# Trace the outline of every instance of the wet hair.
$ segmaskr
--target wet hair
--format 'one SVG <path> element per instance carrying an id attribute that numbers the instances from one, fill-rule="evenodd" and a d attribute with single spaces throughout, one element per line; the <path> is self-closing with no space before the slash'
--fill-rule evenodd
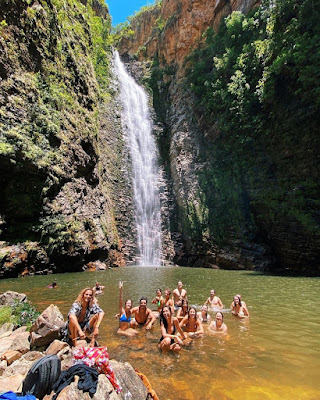
<path id="1" fill-rule="evenodd" d="M 171 307 L 170 307 L 166 305 L 164 305 L 161 310 L 160 315 L 160 326 L 162 323 L 167 331 L 168 325 L 167 321 L 163 314 L 164 309 L 167 308 L 169 310 L 170 316 L 172 316 L 172 312 Z"/>
<path id="2" fill-rule="evenodd" d="M 197 320 L 197 311 L 195 307 L 193 306 L 191 306 L 188 311 L 188 320 L 190 317 L 190 313 L 191 309 L 195 310 L 195 320 Z"/>
<path id="3" fill-rule="evenodd" d="M 78 295 L 78 296 L 75 301 L 77 303 L 81 304 L 82 301 L 84 297 L 85 292 L 87 291 L 91 291 L 92 293 L 92 300 L 90 302 L 90 306 L 92 306 L 92 304 L 97 303 L 97 301 L 94 297 L 94 294 L 92 288 L 86 287 L 88 288 L 83 289 Z"/>
<path id="4" fill-rule="evenodd" d="M 124 304 L 125 306 L 127 302 L 130 301 L 131 303 L 131 308 L 133 305 L 133 303 L 131 299 L 126 299 L 125 303 Z"/>
<path id="5" fill-rule="evenodd" d="M 181 304 L 181 308 L 183 311 L 183 307 L 186 303 L 187 307 L 187 312 L 189 309 L 188 300 L 184 299 L 182 299 Z"/>
<path id="6" fill-rule="evenodd" d="M 52 287 L 57 286 L 57 284 L 54 280 L 54 282 L 52 282 L 51 286 L 54 286 Z"/>
<path id="7" fill-rule="evenodd" d="M 219 313 L 220 313 L 222 317 L 222 321 L 223 323 L 224 316 L 222 312 L 218 311 L 219 312 L 216 312 L 215 316 Z"/>
<path id="8" fill-rule="evenodd" d="M 167 288 L 164 290 L 167 291 L 170 297 L 171 293 L 171 289 Z"/>
<path id="9" fill-rule="evenodd" d="M 156 291 L 160 291 L 161 295 L 162 294 L 162 290 L 163 289 L 159 288 L 155 291 L 158 292 Z"/>
<path id="10" fill-rule="evenodd" d="M 145 300 L 147 305 L 148 299 L 147 301 L 147 297 L 144 297 L 144 296 L 140 298 L 139 302 L 140 304 L 142 300 Z"/>
<path id="11" fill-rule="evenodd" d="M 236 298 L 240 301 L 239 302 L 240 308 L 242 306 L 241 301 L 241 297 L 240 299 L 238 295 L 235 295 L 233 298 L 233 302 L 235 297 Z"/>

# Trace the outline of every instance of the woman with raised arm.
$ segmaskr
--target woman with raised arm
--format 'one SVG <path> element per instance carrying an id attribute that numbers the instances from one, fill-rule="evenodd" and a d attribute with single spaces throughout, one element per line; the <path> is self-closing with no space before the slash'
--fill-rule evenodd
<path id="1" fill-rule="evenodd" d="M 202 324 L 200 320 L 197 316 L 197 312 L 195 307 L 193 305 L 189 310 L 187 315 L 184 317 L 180 323 L 180 327 L 183 328 L 186 333 L 188 333 L 188 336 L 192 338 L 193 337 L 199 337 L 203 336 L 204 330 Z"/>
<path id="2" fill-rule="evenodd" d="M 137 331 L 131 327 L 132 315 L 131 311 L 132 307 L 132 300 L 128 299 L 126 301 L 124 307 L 123 306 L 123 282 L 119 281 L 119 314 L 116 315 L 119 317 L 119 328 L 117 332 L 118 334 L 123 336 L 132 337 L 136 335 Z"/>
<path id="3" fill-rule="evenodd" d="M 160 324 L 162 336 L 161 337 L 158 346 L 162 351 L 167 351 L 171 350 L 175 352 L 179 352 L 183 343 L 182 339 L 186 339 L 186 336 L 180 327 L 177 318 L 172 316 L 172 311 L 170 306 L 164 306 L 160 314 Z M 177 335 L 180 334 L 181 338 Z"/>

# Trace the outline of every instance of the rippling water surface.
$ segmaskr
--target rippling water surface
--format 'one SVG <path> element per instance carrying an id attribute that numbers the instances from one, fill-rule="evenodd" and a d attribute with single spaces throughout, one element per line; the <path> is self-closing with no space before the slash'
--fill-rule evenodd
<path id="1" fill-rule="evenodd" d="M 270 276 L 252 272 L 245 272 L 187 268 L 126 267 L 102 272 L 92 272 L 30 277 L 0 281 L 0 291 L 11 290 L 24 292 L 41 312 L 52 303 L 56 304 L 65 316 L 80 290 L 87 286 L 93 287 L 96 281 L 105 286 L 104 294 L 99 297 L 99 303 L 107 314 L 101 326 L 99 343 L 107 345 L 111 358 L 129 362 L 148 377 L 161 400 L 223 400 L 233 399 L 242 400 L 265 399 L 316 400 L 320 398 L 320 377 L 319 314 L 320 280 L 316 278 L 303 278 Z M 214 288 L 226 307 L 225 320 L 229 333 L 227 338 L 208 336 L 195 340 L 188 348 L 184 348 L 179 355 L 160 353 L 157 347 L 160 334 L 158 321 L 150 332 L 140 329 L 136 338 L 130 339 L 116 336 L 118 324 L 115 315 L 118 311 L 118 280 L 124 280 L 124 297 L 133 299 L 136 306 L 141 296 L 146 295 L 150 303 L 158 287 L 174 289 L 180 278 L 188 292 L 189 304 L 200 306 L 209 295 L 210 289 Z M 235 293 L 241 293 L 249 308 L 250 319 L 247 323 L 232 317 L 229 308 Z M 52 291 L 46 287 L 53 280 L 58 281 L 58 288 Z"/>

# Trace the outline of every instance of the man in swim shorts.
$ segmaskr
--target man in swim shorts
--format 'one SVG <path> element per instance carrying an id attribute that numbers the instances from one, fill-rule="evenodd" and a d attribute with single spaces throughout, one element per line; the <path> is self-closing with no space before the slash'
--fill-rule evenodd
<path id="1" fill-rule="evenodd" d="M 147 307 L 147 298 L 145 297 L 141 297 L 138 308 L 137 306 L 131 309 L 131 313 L 135 315 L 135 321 L 132 325 L 139 326 L 137 325 L 144 326 L 145 326 L 147 330 L 150 330 L 153 324 L 156 320 L 156 319 L 151 309 Z"/>
<path id="2" fill-rule="evenodd" d="M 183 299 L 188 300 L 187 296 L 187 292 L 184 288 L 183 290 L 183 284 L 180 280 L 179 282 L 178 280 L 177 287 L 173 292 L 173 298 L 175 311 L 177 311 L 178 308 L 181 307 Z"/>
<path id="3" fill-rule="evenodd" d="M 86 288 L 81 291 L 75 301 L 72 305 L 68 314 L 67 332 L 72 341 L 73 346 L 77 346 L 77 339 L 85 339 L 86 334 L 92 334 L 92 338 L 89 346 L 94 347 L 96 337 L 98 336 L 99 331 L 99 327 L 104 316 L 104 312 L 98 305 L 96 300 L 93 295 L 93 290 L 90 288 Z"/>
<path id="4" fill-rule="evenodd" d="M 213 309 L 222 309 L 223 307 L 223 305 L 221 299 L 217 296 L 215 295 L 215 291 L 213 288 L 210 292 L 210 297 L 208 297 L 208 298 L 204 304 L 207 305 Z"/>

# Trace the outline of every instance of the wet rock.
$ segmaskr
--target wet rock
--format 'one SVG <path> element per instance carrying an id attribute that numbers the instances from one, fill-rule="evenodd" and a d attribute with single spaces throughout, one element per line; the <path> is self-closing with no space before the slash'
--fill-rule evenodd
<path id="1" fill-rule="evenodd" d="M 30 329 L 30 343 L 31 347 L 38 347 L 48 345 L 54 340 L 59 338 L 60 330 L 65 324 L 63 316 L 60 311 L 58 307 L 51 304 L 37 319 Z"/>
<path id="2" fill-rule="evenodd" d="M 125 399 L 126 394 L 130 393 L 132 397 L 130 398 L 137 400 L 145 400 L 148 393 L 147 389 L 130 364 L 126 362 L 125 363 L 121 363 L 114 360 L 110 360 L 110 363 L 114 371 L 115 375 L 119 382 L 122 388 L 122 395 Z"/>

